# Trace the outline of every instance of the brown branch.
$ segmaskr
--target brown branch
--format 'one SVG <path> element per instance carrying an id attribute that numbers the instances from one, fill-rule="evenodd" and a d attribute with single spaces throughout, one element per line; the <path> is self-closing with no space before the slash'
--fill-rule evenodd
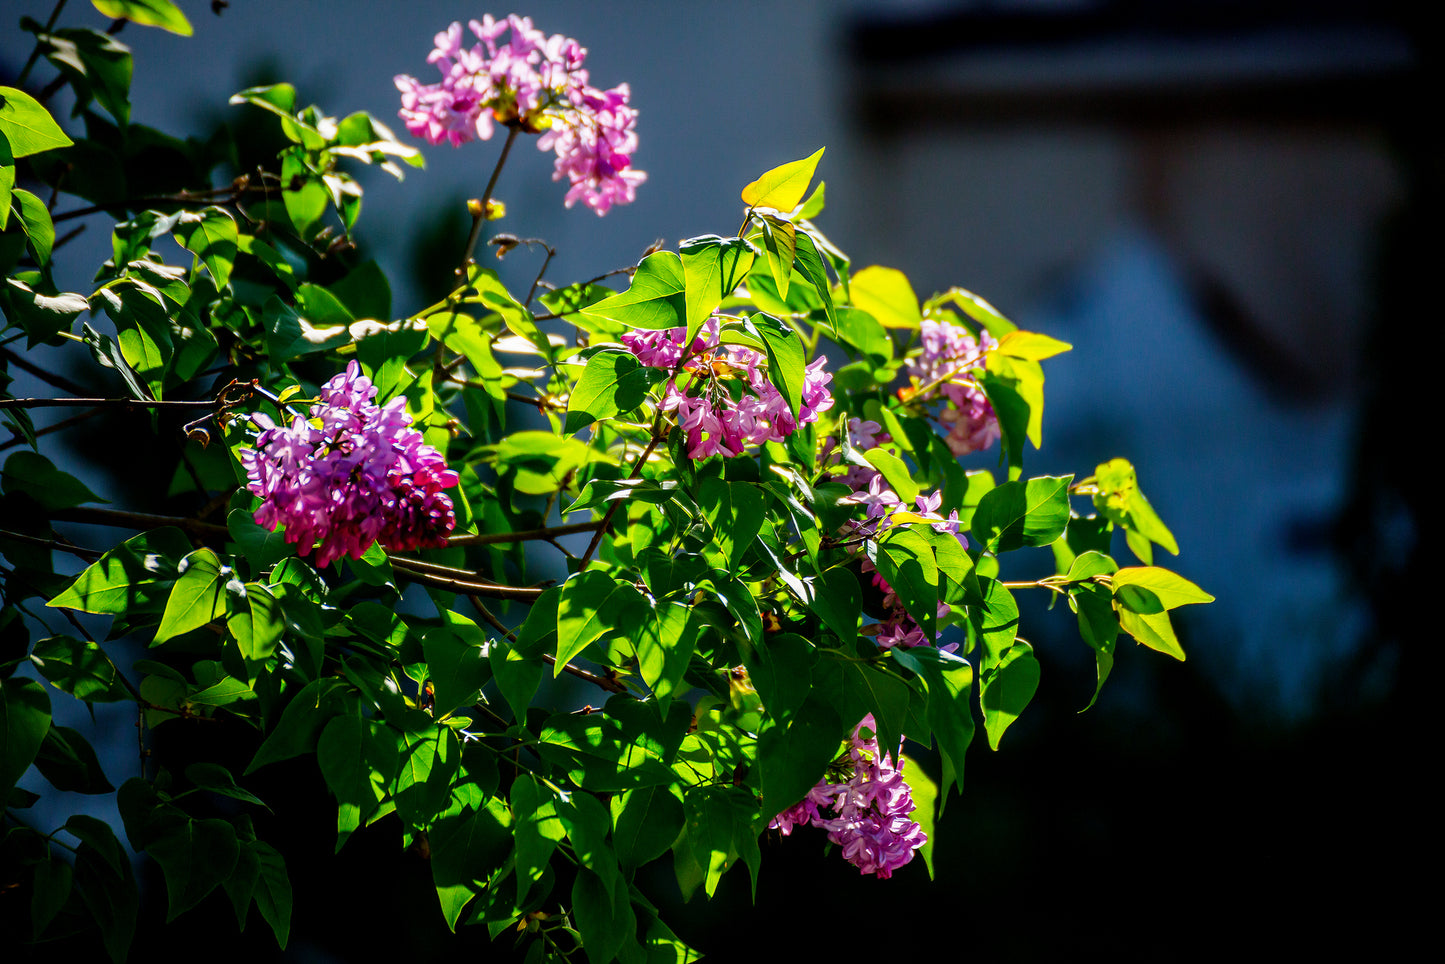
<path id="1" fill-rule="evenodd" d="M 33 435 L 37 438 L 70 427 L 100 414 L 101 410 L 97 408 L 67 418 L 48 426 L 34 430 Z M 14 434 L 12 438 L 0 444 L 0 451 L 23 444 L 28 444 L 28 440 L 19 432 L 12 428 L 11 430 Z"/>
<path id="2" fill-rule="evenodd" d="M 514 599 L 535 599 L 543 594 L 547 587 L 514 587 L 488 582 L 481 582 L 443 576 L 427 570 L 408 566 L 406 559 L 392 558 L 393 569 L 400 569 L 402 574 L 412 582 L 461 594 Z"/>
<path id="3" fill-rule="evenodd" d="M 144 513 L 90 506 L 78 506 L 53 512 L 51 517 L 57 520 L 103 525 L 142 530 L 165 526 L 174 526 L 194 537 L 212 536 L 217 537 L 229 535 L 229 530 L 224 526 L 202 522 L 192 518 Z"/>
<path id="4" fill-rule="evenodd" d="M 549 541 L 557 537 L 585 532 L 591 532 L 602 528 L 602 522 L 594 522 L 568 524 L 546 528 L 512 531 L 514 532 L 466 534 L 453 536 L 448 539 L 448 546 L 487 545 L 526 541 Z"/>
<path id="5" fill-rule="evenodd" d="M 0 399 L 0 409 L 18 408 L 73 407 L 99 408 L 104 407 L 117 407 L 125 409 L 180 408 L 191 409 L 215 407 L 219 402 L 214 399 L 190 400 L 170 400 L 136 399 L 125 397 L 112 398 L 16 398 Z"/>

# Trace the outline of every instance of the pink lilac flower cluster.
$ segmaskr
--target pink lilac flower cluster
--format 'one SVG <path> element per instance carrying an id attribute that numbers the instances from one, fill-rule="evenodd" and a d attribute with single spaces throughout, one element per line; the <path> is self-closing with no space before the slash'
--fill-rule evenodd
<path id="1" fill-rule="evenodd" d="M 910 815 L 914 809 L 910 788 L 903 778 L 902 762 L 897 751 L 887 755 L 881 752 L 876 736 L 874 716 L 870 713 L 858 724 L 850 738 L 849 757 L 853 772 L 843 783 L 830 783 L 825 779 L 816 784 L 799 803 L 777 815 L 769 825 L 788 836 L 796 825 L 812 825 L 827 831 L 829 840 L 842 847 L 842 856 L 865 874 L 873 873 L 883 880 L 911 860 L 916 850 L 927 842 L 926 835 Z"/>
<path id="2" fill-rule="evenodd" d="M 636 110 L 629 106 L 630 89 L 626 83 L 605 91 L 592 87 L 584 64 L 587 51 L 574 40 L 560 35 L 549 36 L 534 28 L 530 19 L 512 15 L 497 21 L 487 14 L 481 21 L 471 20 L 468 26 L 479 42 L 466 47 L 460 22 L 435 36 L 435 48 L 427 59 L 443 73 L 440 83 L 424 84 L 406 74 L 394 78 L 403 98 L 400 115 L 409 131 L 433 144 L 449 143 L 458 146 L 474 139 L 490 139 L 496 122 L 541 135 L 538 146 L 542 151 L 555 151 L 554 180 L 568 179 L 570 186 L 564 202 L 570 209 L 579 199 L 601 216 L 614 204 L 630 203 L 647 174 L 631 168 L 631 159 L 637 148 Z"/>
<path id="3" fill-rule="evenodd" d="M 325 566 L 344 556 L 360 558 L 374 541 L 394 550 L 442 546 L 455 524 L 453 504 L 442 491 L 458 484 L 458 474 L 447 467 L 443 456 L 413 428 L 402 396 L 379 408 L 373 401 L 378 391 L 353 360 L 344 372 L 325 383 L 307 418 L 297 415 L 289 427 L 276 425 L 265 413 L 252 414 L 252 420 L 261 430 L 253 449 L 240 454 L 251 492 L 264 500 L 254 516 L 257 523 L 273 531 L 284 524 L 286 541 L 296 544 L 303 555 L 315 545 L 317 565 Z"/>
<path id="4" fill-rule="evenodd" d="M 925 401 L 940 397 L 947 403 L 938 418 L 948 428 L 944 439 L 955 456 L 984 450 L 1002 435 L 993 407 L 971 373 L 983 369 L 987 352 L 997 347 L 997 342 L 985 331 L 976 340 L 965 328 L 946 322 L 924 320 L 921 325 L 922 354 L 908 362 L 909 372 L 918 386 L 938 385 L 926 394 Z"/>
<path id="5" fill-rule="evenodd" d="M 685 328 L 630 332 L 622 335 L 622 343 L 646 365 L 674 370 L 681 368 L 686 374 L 673 376 L 665 391 L 661 409 L 676 412 L 678 423 L 687 436 L 688 456 L 699 460 L 714 455 L 729 457 L 741 456 L 747 448 L 771 441 L 781 442 L 802 425 L 812 423 L 834 403 L 827 385 L 833 376 L 822 369 L 825 361 L 821 356 L 806 367 L 797 417 L 766 374 L 766 358 L 757 351 L 733 345 L 720 345 L 718 320 L 710 318 L 690 345 L 684 346 Z M 724 381 L 739 379 L 745 390 L 737 397 L 728 391 Z"/>

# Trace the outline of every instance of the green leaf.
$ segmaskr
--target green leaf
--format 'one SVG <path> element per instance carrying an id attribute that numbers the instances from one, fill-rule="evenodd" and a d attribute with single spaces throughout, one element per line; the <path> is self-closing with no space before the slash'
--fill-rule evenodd
<path id="1" fill-rule="evenodd" d="M 455 733 L 447 726 L 432 726 L 428 729 L 407 734 L 394 796 L 398 815 L 412 828 L 425 831 L 436 821 L 448 814 L 451 783 L 460 766 L 460 754 Z"/>
<path id="2" fill-rule="evenodd" d="M 38 264 L 44 266 L 49 264 L 55 235 L 54 228 L 49 212 L 42 200 L 30 192 L 16 187 L 12 192 L 13 201 L 18 203 L 18 211 L 22 229 L 28 239 L 31 250 Z"/>
<path id="3" fill-rule="evenodd" d="M 935 827 L 938 808 L 939 786 L 913 757 L 904 754 L 900 763 L 900 769 L 906 771 L 906 778 L 915 807 L 908 817 L 920 826 L 926 838 L 926 843 L 916 851 L 923 860 L 930 878 L 934 879 L 934 867 Z"/>
<path id="4" fill-rule="evenodd" d="M 762 221 L 764 246 L 769 270 L 781 298 L 786 299 L 793 269 L 793 263 L 796 258 L 796 232 L 792 223 L 770 216 L 763 216 Z"/>
<path id="5" fill-rule="evenodd" d="M 283 855 L 269 844 L 259 840 L 248 842 L 247 847 L 258 857 L 260 870 L 254 893 L 254 898 L 258 909 L 273 932 L 280 948 L 285 949 L 288 940 L 293 901 L 293 894 Z"/>
<path id="6" fill-rule="evenodd" d="M 169 32 L 183 36 L 192 36 L 193 29 L 181 10 L 169 0 L 92 0 L 93 6 L 106 17 L 117 20 L 127 20 L 141 25 L 158 27 Z"/>
<path id="7" fill-rule="evenodd" d="M 72 890 L 73 872 L 70 865 L 61 860 L 52 857 L 35 864 L 31 902 L 31 913 L 32 933 L 35 939 L 43 937 L 44 931 L 71 895 Z"/>
<path id="8" fill-rule="evenodd" d="M 698 489 L 698 503 L 713 532 L 714 541 L 727 561 L 730 570 L 736 571 L 746 551 L 757 538 L 763 524 L 769 499 L 759 486 L 743 482 L 726 482 L 712 475 L 703 480 Z"/>
<path id="9" fill-rule="evenodd" d="M 981 498 L 972 520 L 972 531 L 985 548 L 994 553 L 1000 553 L 1026 546 L 1042 546 L 1050 544 L 1064 532 L 1069 520 L 1068 488 L 1073 476 L 1055 477 L 1044 476 L 1023 481 L 1011 481 L 995 487 Z"/>
<path id="10" fill-rule="evenodd" d="M 190 553 L 181 564 L 179 576 L 168 600 L 153 645 L 205 626 L 224 615 L 226 607 L 226 583 L 233 578 L 228 567 L 223 568 L 219 559 L 211 549 L 203 548 Z"/>
<path id="11" fill-rule="evenodd" d="M 805 693 L 803 700 L 783 716 L 781 706 L 764 698 L 771 719 L 758 735 L 758 758 L 765 809 L 775 814 L 797 803 L 824 774 L 828 765 L 838 754 L 840 743 L 852 724 L 841 717 L 837 708 L 824 697 Z M 810 677 L 804 674 L 798 682 L 807 687 Z"/>
<path id="12" fill-rule="evenodd" d="M 837 308 L 837 333 L 846 345 L 853 347 L 867 357 L 874 366 L 886 365 L 893 357 L 893 343 L 887 331 L 870 313 L 854 308 Z"/>
<path id="13" fill-rule="evenodd" d="M 350 342 L 351 338 L 347 325 L 338 325 L 317 327 L 275 296 L 267 301 L 263 311 L 263 321 L 267 334 L 266 338 L 268 353 L 272 362 L 277 363 L 310 354 L 332 350 Z"/>
<path id="14" fill-rule="evenodd" d="M 678 254 L 668 251 L 659 251 L 648 256 L 640 263 L 628 289 L 589 306 L 582 311 L 583 315 L 612 320 L 637 328 L 666 329 L 685 326 L 687 317 L 685 294 L 686 284 L 682 261 Z"/>
<path id="15" fill-rule="evenodd" d="M 83 815 L 72 815 L 64 827 L 81 840 L 76 856 L 74 878 L 75 886 L 91 919 L 98 925 L 107 953 L 116 964 L 125 962 L 134 932 L 139 904 L 139 894 L 128 857 L 108 824 L 96 818 Z"/>
<path id="16" fill-rule="evenodd" d="M 0 291 L 0 304 L 9 320 L 27 333 L 27 349 L 51 340 L 60 332 L 70 332 L 77 317 L 89 309 L 89 303 L 83 296 L 75 293 L 64 293 L 52 296 L 37 292 L 14 277 L 5 280 L 7 287 Z M 6 200 L 0 195 L 0 204 Z"/>
<path id="17" fill-rule="evenodd" d="M 642 364 L 630 351 L 603 349 L 592 355 L 569 398 L 564 432 L 570 435 L 597 421 L 635 410 L 648 396 L 650 388 L 667 378 L 666 370 Z"/>
<path id="18" fill-rule="evenodd" d="M 1040 676 L 1040 666 L 1029 644 L 1020 640 L 1014 643 L 997 664 L 984 671 L 980 678 L 980 700 L 983 710 L 985 726 L 991 748 L 997 750 L 1004 733 L 1024 710 L 1036 691 Z"/>
<path id="19" fill-rule="evenodd" d="M 73 142 L 59 127 L 45 108 L 31 96 L 15 88 L 0 86 L 0 133 L 7 141 L 12 158 L 19 158 L 44 151 L 72 146 Z"/>
<path id="20" fill-rule="evenodd" d="M 803 395 L 806 361 L 801 338 L 792 327 L 769 315 L 755 312 L 750 318 L 751 326 L 760 336 L 766 348 L 769 381 L 777 388 L 787 402 L 794 417 L 798 417 Z"/>
<path id="21" fill-rule="evenodd" d="M 823 260 L 814 238 L 805 231 L 799 231 L 796 235 L 795 265 L 814 288 L 823 305 L 829 322 L 836 329 L 838 323 L 837 312 L 832 297 L 831 286 Z"/>
<path id="22" fill-rule="evenodd" d="M 287 705 L 275 727 L 258 749 L 255 756 L 244 772 L 248 774 L 267 764 L 281 761 L 314 750 L 325 726 L 334 717 L 343 713 L 349 696 L 346 684 L 338 678 L 324 677 L 307 684 Z"/>
<path id="23" fill-rule="evenodd" d="M 581 942 L 589 964 L 607 964 L 615 959 L 625 942 L 632 938 L 636 927 L 636 920 L 626 888 L 618 888 L 610 892 L 599 875 L 585 869 L 578 872 L 571 894 L 572 908 Z"/>
<path id="24" fill-rule="evenodd" d="M 196 786 L 213 793 L 259 806 L 266 807 L 263 801 L 237 784 L 233 774 L 225 767 L 215 763 L 202 762 L 188 765 L 184 770 L 186 778 Z"/>
<path id="25" fill-rule="evenodd" d="M 837 567 L 826 571 L 813 580 L 814 599 L 809 605 L 822 620 L 825 626 L 834 632 L 845 645 L 857 637 L 862 604 L 862 596 L 857 579 L 851 571 L 844 567 Z"/>
<path id="26" fill-rule="evenodd" d="M 236 641 L 243 657 L 249 660 L 265 660 L 275 653 L 286 629 L 285 613 L 282 605 L 269 586 L 253 582 L 245 584 L 245 596 L 238 600 L 233 597 L 228 598 L 227 629 Z"/>
<path id="27" fill-rule="evenodd" d="M 93 748 L 77 730 L 53 724 L 47 732 L 34 762 L 37 769 L 58 790 L 70 791 L 86 794 L 110 793 L 115 789 L 106 778 Z"/>
<path id="28" fill-rule="evenodd" d="M 1132 587 L 1148 591 L 1162 608 L 1168 610 L 1184 605 L 1214 602 L 1214 597 L 1201 589 L 1197 585 L 1166 569 L 1152 567 L 1125 567 L 1114 572 L 1112 578 L 1113 592 L 1116 600 L 1128 600 L 1129 607 L 1141 612 L 1147 612 L 1151 601 L 1141 593 L 1137 593 Z"/>
<path id="29" fill-rule="evenodd" d="M 525 722 L 527 709 L 536 693 L 544 672 L 542 661 L 538 658 L 526 656 L 501 641 L 494 640 L 489 647 L 489 658 L 493 675 L 503 696 L 518 722 Z"/>
<path id="30" fill-rule="evenodd" d="M 868 552 L 879 572 L 894 590 L 907 611 L 931 639 L 936 633 L 939 576 L 935 557 L 927 541 L 917 533 L 906 527 L 894 527 L 880 539 L 868 544 Z"/>
<path id="31" fill-rule="evenodd" d="M 240 846 L 234 826 L 219 818 L 200 820 L 186 818 L 174 821 L 167 829 L 147 841 L 145 849 L 160 865 L 165 877 L 168 897 L 167 923 L 194 906 L 230 876 L 239 856 Z"/>
<path id="32" fill-rule="evenodd" d="M 92 96 L 111 114 L 123 129 L 128 122 L 130 113 L 129 92 L 133 67 L 130 50 L 113 37 L 99 31 L 87 29 L 61 29 L 48 34 L 36 34 L 46 57 L 68 77 L 75 92 L 78 110 L 87 106 Z"/>
<path id="33" fill-rule="evenodd" d="M 1184 661 L 1185 655 L 1174 631 L 1167 611 L 1156 604 L 1150 607 L 1155 611 L 1143 612 L 1130 608 L 1130 604 L 1137 604 L 1138 599 L 1121 600 L 1116 595 L 1117 611 L 1120 627 L 1145 646 Z"/>
<path id="34" fill-rule="evenodd" d="M 117 679 L 117 669 L 98 644 L 62 635 L 45 638 L 36 643 L 31 654 L 31 660 L 43 676 L 57 688 L 84 702 L 109 702 L 125 700 L 128 695 Z"/>
<path id="35" fill-rule="evenodd" d="M 179 562 L 191 551 L 190 541 L 180 529 L 164 527 L 134 537 L 102 555 L 98 560 L 80 574 L 68 589 L 47 604 L 51 607 L 72 609 L 90 613 L 115 615 L 139 612 L 160 612 L 171 586 L 177 578 Z"/>
<path id="36" fill-rule="evenodd" d="M 684 825 L 684 809 L 673 788 L 664 786 L 639 787 L 612 798 L 613 839 L 619 863 L 626 870 L 631 871 L 659 857 L 670 849 Z"/>
<path id="37" fill-rule="evenodd" d="M 742 200 L 751 207 L 768 207 L 785 214 L 792 212 L 802 200 L 812 179 L 825 148 L 821 148 L 809 157 L 782 165 L 765 173 L 744 188 L 741 195 Z"/>
<path id="38" fill-rule="evenodd" d="M 0 802 L 5 799 L 14 785 L 27 770 L 35 759 L 51 726 L 50 700 L 43 686 L 35 681 L 13 676 L 0 682 Z"/>
<path id="39" fill-rule="evenodd" d="M 0 231 L 4 231 L 7 227 L 12 205 L 12 199 L 16 176 L 15 160 L 8 141 L 4 133 L 0 130 Z"/>
<path id="40" fill-rule="evenodd" d="M 617 583 L 608 573 L 598 570 L 589 570 L 573 575 L 562 587 L 558 605 L 556 662 L 554 666 L 554 677 L 561 675 L 566 665 L 589 645 L 615 629 L 622 621 L 627 604 L 635 602 L 636 591 Z"/>
<path id="41" fill-rule="evenodd" d="M 898 328 L 915 330 L 921 325 L 922 317 L 917 296 L 907 278 L 901 271 L 875 265 L 863 269 L 852 275 L 850 282 L 851 302 L 857 307 L 869 313 L 886 328 Z"/>
<path id="42" fill-rule="evenodd" d="M 311 170 L 303 158 L 300 147 L 289 149 L 283 154 L 281 167 L 282 199 L 285 210 L 298 236 L 303 240 L 309 241 L 315 236 L 318 227 L 327 210 L 330 197 L 321 176 Z"/>
<path id="43" fill-rule="evenodd" d="M 12 455 L 5 463 L 0 479 L 7 494 L 23 493 L 47 509 L 57 510 L 70 508 L 88 502 L 108 502 L 95 494 L 77 478 L 56 468 L 48 459 L 34 452 L 20 451 Z"/>
<path id="44" fill-rule="evenodd" d="M 1093 499 L 1096 508 L 1106 519 L 1126 529 L 1130 547 L 1141 560 L 1148 564 L 1152 562 L 1147 542 L 1157 543 L 1172 554 L 1178 555 L 1178 546 L 1171 532 L 1164 524 L 1138 486 L 1134 467 L 1125 459 L 1117 458 L 1096 467 L 1095 480 L 1098 490 Z"/>
<path id="45" fill-rule="evenodd" d="M 508 830 L 512 818 L 503 802 L 493 799 L 477 810 L 454 806 L 438 819 L 428 835 L 433 880 L 443 904 L 444 919 L 453 930 L 463 908 L 480 886 L 505 859 L 511 835 Z"/>
<path id="46" fill-rule="evenodd" d="M 968 607 L 969 618 L 984 647 L 982 667 L 986 669 L 996 664 L 1013 644 L 1018 632 L 1019 612 L 1016 602 L 1006 587 L 1000 582 L 991 578 L 979 578 L 984 604 Z"/>
<path id="47" fill-rule="evenodd" d="M 516 851 L 516 869 L 518 885 L 517 905 L 524 905 L 527 901 L 531 888 L 542 879 L 557 844 L 566 837 L 566 831 L 558 814 L 553 793 L 531 776 L 523 774 L 513 783 L 511 801 L 515 822 L 512 828 Z"/>
<path id="48" fill-rule="evenodd" d="M 218 289 L 223 288 L 228 282 L 238 250 L 239 230 L 233 217 L 223 208 L 212 206 L 198 212 L 182 212 L 173 233 L 180 243 L 198 257 L 210 273 Z"/>
<path id="49" fill-rule="evenodd" d="M 679 246 L 684 278 L 686 335 L 684 344 L 689 344 L 705 321 L 742 281 L 754 262 L 757 250 L 743 238 L 708 235 L 682 241 Z"/>
<path id="50" fill-rule="evenodd" d="M 919 487 L 908 467 L 896 456 L 883 448 L 873 448 L 864 453 L 864 458 L 878 471 L 904 504 L 905 508 L 914 506 L 919 492 Z"/>
<path id="51" fill-rule="evenodd" d="M 491 669 L 484 646 L 485 636 L 476 625 L 458 614 L 447 613 L 447 625 L 429 628 L 422 633 L 422 646 L 427 665 L 428 676 L 434 687 L 434 715 L 442 719 L 461 706 L 475 702 L 479 691 L 491 677 Z"/>
<path id="52" fill-rule="evenodd" d="M 973 680 L 973 669 L 966 659 L 926 647 L 891 650 L 898 663 L 923 678 L 927 688 L 926 717 L 945 762 L 944 773 L 945 783 L 950 773 L 958 790 L 962 794 L 965 756 L 975 730 L 970 699 Z"/>
<path id="53" fill-rule="evenodd" d="M 638 671 L 658 699 L 665 700 L 677 692 L 693 655 L 698 631 L 697 624 L 689 621 L 689 607 L 680 603 L 664 600 L 653 607 L 643 607 L 633 615 L 633 627 L 630 632 L 638 658 Z"/>
<path id="54" fill-rule="evenodd" d="M 654 738 L 642 733 L 629 734 L 617 719 L 605 713 L 593 713 L 588 715 L 558 714 L 550 718 L 540 734 L 538 750 L 545 759 L 567 769 L 569 778 L 585 789 L 595 792 L 613 792 L 643 786 L 672 784 L 677 777 L 663 761 L 664 746 Z"/>

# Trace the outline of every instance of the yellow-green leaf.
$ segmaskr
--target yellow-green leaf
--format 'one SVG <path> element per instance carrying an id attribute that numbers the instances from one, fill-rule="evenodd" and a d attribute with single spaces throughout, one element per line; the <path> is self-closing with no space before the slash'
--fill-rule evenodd
<path id="1" fill-rule="evenodd" d="M 1072 345 L 1042 334 L 1020 330 L 1005 333 L 998 343 L 997 352 L 1012 357 L 1036 361 L 1048 358 L 1070 350 Z"/>
<path id="2" fill-rule="evenodd" d="M 92 0 L 93 6 L 103 15 L 116 20 L 127 20 L 141 25 L 157 27 L 182 36 L 192 36 L 193 28 L 180 9 L 168 0 Z"/>
<path id="3" fill-rule="evenodd" d="M 875 265 L 863 269 L 853 275 L 850 282 L 852 302 L 855 306 L 867 312 L 887 328 L 918 329 L 922 318 L 918 299 L 906 276 L 899 270 Z"/>
<path id="4" fill-rule="evenodd" d="M 804 159 L 788 163 L 767 172 L 744 188 L 741 195 L 742 200 L 751 207 L 769 207 L 784 213 L 791 212 L 803 199 L 824 150 L 820 148 L 817 152 Z"/>

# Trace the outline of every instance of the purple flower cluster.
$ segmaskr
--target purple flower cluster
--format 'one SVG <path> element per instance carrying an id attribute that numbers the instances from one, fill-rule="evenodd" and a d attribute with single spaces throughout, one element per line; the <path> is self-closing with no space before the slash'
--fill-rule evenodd
<path id="1" fill-rule="evenodd" d="M 874 718 L 870 713 L 858 724 L 850 738 L 849 757 L 853 773 L 842 783 L 818 782 L 799 803 L 777 815 L 769 825 L 788 835 L 796 825 L 812 825 L 827 831 L 829 840 L 842 847 L 842 856 L 864 873 L 873 873 L 883 880 L 912 859 L 915 850 L 927 843 L 927 837 L 911 816 L 914 806 L 908 784 L 904 781 L 899 753 L 882 754 L 877 741 Z"/>
<path id="2" fill-rule="evenodd" d="M 630 89 L 626 83 L 605 91 L 590 86 L 584 64 L 587 50 L 563 35 L 548 36 L 534 28 L 530 19 L 511 15 L 500 21 L 488 15 L 468 26 L 479 42 L 466 48 L 460 22 L 435 36 L 435 48 L 427 59 L 443 73 L 440 83 L 424 84 L 405 74 L 394 78 L 402 97 L 401 117 L 409 131 L 433 144 L 449 143 L 458 146 L 474 139 L 490 139 L 496 122 L 541 135 L 538 149 L 555 152 L 554 180 L 568 179 L 570 186 L 564 202 L 570 209 L 579 199 L 601 216 L 614 204 L 630 203 L 647 175 L 630 167 L 637 145 L 635 109 L 629 106 Z"/>
<path id="3" fill-rule="evenodd" d="M 691 344 L 684 347 L 685 329 L 628 332 L 622 336 L 622 342 L 646 365 L 687 372 L 686 376 L 674 376 L 667 385 L 662 404 L 663 411 L 676 411 L 679 425 L 687 435 L 689 458 L 700 459 L 715 455 L 730 457 L 742 455 L 748 446 L 773 441 L 780 442 L 804 424 L 815 422 L 819 414 L 831 408 L 834 400 L 827 386 L 833 376 L 822 369 L 825 359 L 820 356 L 806 367 L 798 416 L 794 416 L 786 400 L 768 378 L 763 354 L 747 348 L 720 344 L 718 322 L 711 318 Z M 743 391 L 735 396 L 724 383 L 734 380 L 741 382 Z M 678 386 L 679 377 L 687 378 L 683 387 Z"/>
<path id="4" fill-rule="evenodd" d="M 985 331 L 976 340 L 965 328 L 946 322 L 924 320 L 921 325 L 922 354 L 908 362 L 909 373 L 921 389 L 934 386 L 922 395 L 923 400 L 930 401 L 941 397 L 946 404 L 938 418 L 948 428 L 944 439 L 955 456 L 985 449 L 1002 435 L 993 407 L 971 373 L 983 368 L 987 352 L 997 347 L 997 342 Z"/>
<path id="5" fill-rule="evenodd" d="M 373 403 L 377 390 L 353 360 L 345 371 L 325 383 L 307 418 L 296 416 L 289 427 L 279 426 L 263 413 L 252 414 L 252 422 L 262 429 L 252 450 L 241 451 L 240 458 L 248 476 L 248 489 L 264 501 L 254 516 L 257 523 L 273 531 L 284 524 L 286 541 L 296 544 L 303 555 L 315 545 L 317 565 L 324 566 L 344 556 L 359 559 L 376 540 L 392 550 L 442 546 L 455 524 L 453 504 L 442 491 L 458 484 L 458 474 L 447 467 L 443 456 L 413 428 L 402 396 L 381 407 Z"/>

